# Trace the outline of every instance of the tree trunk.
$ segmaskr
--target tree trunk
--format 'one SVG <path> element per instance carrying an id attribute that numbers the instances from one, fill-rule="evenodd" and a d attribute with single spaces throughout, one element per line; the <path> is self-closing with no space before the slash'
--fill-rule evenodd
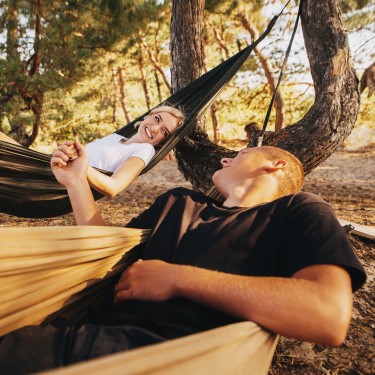
<path id="1" fill-rule="evenodd" d="M 229 58 L 230 56 L 229 50 L 226 45 L 224 39 L 223 32 L 223 28 L 219 31 L 215 26 L 214 24 L 210 24 L 210 26 L 213 32 L 214 37 L 219 46 L 221 53 L 223 61 Z"/>
<path id="2" fill-rule="evenodd" d="M 31 58 L 26 62 L 22 68 L 21 58 L 18 49 L 18 19 L 19 15 L 16 0 L 8 0 L 7 23 L 7 52 L 8 58 L 14 71 L 13 77 L 22 76 L 22 78 L 18 79 L 19 83 L 11 86 L 13 91 L 11 97 L 13 103 L 8 103 L 11 107 L 10 114 L 10 125 L 12 130 L 11 135 L 14 139 L 26 147 L 29 147 L 35 140 L 38 134 L 43 110 L 44 91 L 40 84 L 31 91 L 29 90 L 27 77 L 33 77 L 38 74 L 41 61 L 40 47 L 42 26 L 41 19 L 41 0 L 35 0 L 35 20 L 33 54 Z M 20 102 L 21 98 L 26 106 L 26 109 L 32 111 L 34 118 L 31 135 L 26 133 L 26 125 L 20 115 Z"/>
<path id="3" fill-rule="evenodd" d="M 210 106 L 210 111 L 212 124 L 213 132 L 213 143 L 216 144 L 221 145 L 221 131 L 219 122 L 216 114 L 217 112 L 217 106 L 215 102 Z M 207 40 L 205 38 L 202 46 L 203 62 L 203 69 L 206 74 L 208 70 L 205 62 L 206 58 L 205 48 L 207 44 Z M 229 55 L 229 50 L 228 53 Z"/>
<path id="4" fill-rule="evenodd" d="M 254 47 L 254 52 L 260 62 L 266 77 L 268 83 L 270 87 L 271 95 L 272 96 L 275 90 L 276 86 L 275 79 L 273 75 L 273 69 L 272 65 L 270 61 L 261 51 L 258 47 Z M 278 89 L 278 91 L 275 96 L 274 106 L 276 114 L 275 126 L 275 130 L 277 131 L 281 130 L 284 120 L 284 107 L 282 97 Z M 242 14 L 238 16 L 246 31 L 250 34 L 252 41 L 256 40 L 259 36 L 259 33 L 255 26 Z"/>
<path id="5" fill-rule="evenodd" d="M 173 0 L 172 7 L 171 30 L 171 38 L 170 45 L 172 64 L 171 70 L 172 80 L 172 91 L 173 93 L 182 88 L 200 76 L 202 72 L 203 63 L 202 52 L 202 25 L 204 5 L 204 0 L 187 0 L 185 1 Z"/>
<path id="6" fill-rule="evenodd" d="M 42 115 L 44 98 L 44 90 L 40 84 L 36 88 L 34 92 L 28 94 L 26 86 L 27 85 L 20 87 L 20 92 L 22 97 L 34 115 L 34 120 L 31 134 L 27 136 L 23 129 L 26 139 L 23 143 L 24 147 L 29 147 L 35 140 L 39 132 L 40 124 Z M 41 48 L 41 33 L 42 29 L 41 16 L 41 12 L 42 0 L 35 0 L 35 17 L 34 54 L 30 60 L 30 68 L 27 63 L 25 70 L 25 75 L 33 77 L 39 74 L 39 69 L 41 62 L 41 56 L 40 52 Z"/>
<path id="7" fill-rule="evenodd" d="M 349 49 L 347 33 L 342 23 L 338 0 L 305 0 L 302 9 L 302 16 L 301 20 L 307 53 L 309 58 L 316 95 L 315 103 L 304 117 L 300 121 L 266 137 L 263 144 L 276 146 L 287 150 L 294 154 L 301 160 L 307 174 L 331 155 L 349 135 L 356 121 L 359 105 L 358 80 L 355 73 Z M 227 156 L 231 156 L 237 153 L 212 144 L 199 127 L 193 130 L 189 138 L 178 146 L 177 158 L 180 165 L 185 166 L 181 170 L 187 179 L 193 183 L 194 188 L 205 192 L 211 184 L 211 176 L 220 166 L 220 158 Z M 185 25 L 187 13 L 194 13 L 188 9 L 183 12 L 177 12 L 175 8 L 176 2 L 181 8 L 185 2 L 174 0 L 171 25 L 178 24 L 180 28 L 171 27 L 172 59 L 172 80 L 174 89 L 181 87 L 196 78 L 185 67 L 195 61 L 191 56 L 192 46 L 184 41 L 200 37 L 199 24 L 191 25 Z M 189 1 L 189 9 L 193 4 L 202 6 L 202 1 Z M 185 81 L 181 76 L 186 72 Z M 195 22 L 200 23 L 201 19 L 197 18 Z M 198 175 L 197 170 L 203 171 Z"/>
<path id="8" fill-rule="evenodd" d="M 170 44 L 172 64 L 171 72 L 172 76 L 172 92 L 176 92 L 201 75 L 203 66 L 202 41 L 202 26 L 204 6 L 204 0 L 189 0 L 183 1 L 177 0 L 173 0 L 172 7 L 171 30 L 171 40 Z M 209 188 L 211 184 L 209 176 L 212 174 L 212 164 L 214 161 L 209 157 L 215 154 L 219 146 L 214 145 L 209 139 L 202 123 L 198 123 L 188 137 L 185 137 L 176 147 L 176 155 L 179 170 L 184 174 L 185 178 L 191 182 L 194 187 L 199 187 L 203 186 L 204 190 Z"/>
<path id="9" fill-rule="evenodd" d="M 120 67 L 118 67 L 118 71 L 120 90 L 120 95 L 121 99 L 120 100 L 121 106 L 123 110 L 125 117 L 127 123 L 131 122 L 130 112 L 127 105 L 125 91 L 125 84 L 123 74 L 123 69 Z"/>
<path id="10" fill-rule="evenodd" d="M 171 86 L 163 70 L 158 61 L 157 56 L 151 50 L 145 39 L 140 36 L 140 40 L 143 46 L 148 54 L 149 58 L 153 65 L 155 69 L 159 72 L 163 79 L 163 80 L 169 91 L 171 91 Z"/>
<path id="11" fill-rule="evenodd" d="M 117 109 L 117 105 L 119 88 L 119 81 L 117 76 L 117 72 L 115 68 L 113 66 L 112 71 L 112 80 L 113 84 L 112 99 L 112 123 L 116 124 L 117 118 L 116 113 Z"/>
<path id="12" fill-rule="evenodd" d="M 145 97 L 146 103 L 146 105 L 149 111 L 151 108 L 151 102 L 149 93 L 146 80 L 143 59 L 142 45 L 141 40 L 140 33 L 138 33 L 138 46 L 139 44 L 138 52 L 138 56 L 137 60 L 141 75 L 141 82 Z"/>

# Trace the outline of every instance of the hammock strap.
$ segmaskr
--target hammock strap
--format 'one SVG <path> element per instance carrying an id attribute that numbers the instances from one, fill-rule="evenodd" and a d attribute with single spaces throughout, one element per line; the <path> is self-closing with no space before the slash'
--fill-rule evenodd
<path id="1" fill-rule="evenodd" d="M 275 89 L 268 107 L 261 132 L 257 140 L 257 144 L 251 146 L 261 147 L 270 116 L 274 103 L 276 95 L 278 91 L 283 75 L 285 69 L 287 64 L 291 49 L 297 29 L 299 21 L 301 15 L 301 11 L 303 2 L 302 0 L 300 2 L 298 11 L 294 27 L 284 59 L 279 75 L 277 84 Z M 290 0 L 289 0 L 282 10 L 280 14 L 282 13 L 288 4 L 289 4 Z"/>

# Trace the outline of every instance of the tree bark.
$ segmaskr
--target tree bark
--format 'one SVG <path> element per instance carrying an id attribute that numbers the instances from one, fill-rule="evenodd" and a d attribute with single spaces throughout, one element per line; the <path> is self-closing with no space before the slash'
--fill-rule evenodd
<path id="1" fill-rule="evenodd" d="M 294 154 L 301 160 L 307 174 L 331 155 L 349 135 L 355 123 L 359 108 L 359 101 L 358 80 L 356 76 L 349 50 L 347 33 L 342 23 L 338 0 L 304 0 L 301 20 L 306 48 L 309 59 L 316 95 L 315 102 L 309 111 L 300 121 L 281 130 L 270 134 L 264 140 L 263 145 L 273 145 L 287 150 Z M 184 166 L 181 171 L 197 190 L 206 191 L 208 186 L 212 185 L 211 176 L 220 166 L 220 158 L 235 155 L 234 151 L 217 146 L 208 140 L 201 128 L 195 127 L 188 139 L 180 143 L 176 154 L 179 164 Z M 187 12 L 194 13 L 185 8 L 185 13 L 176 11 L 175 6 L 183 7 L 183 3 L 189 3 L 188 7 L 201 5 L 202 1 L 183 1 L 174 0 L 171 24 L 179 24 L 180 28 L 171 28 L 172 58 L 172 81 L 174 90 L 185 85 L 197 77 L 186 70 L 187 61 L 192 62 L 191 45 L 183 42 L 192 38 L 200 38 L 199 25 L 185 25 Z M 194 22 L 202 22 L 199 16 Z M 185 80 L 181 77 L 185 74 Z"/>
<path id="2" fill-rule="evenodd" d="M 202 38 L 202 28 L 204 5 L 204 0 L 189 0 L 183 1 L 177 0 L 173 0 L 172 7 L 171 32 L 171 40 L 170 44 L 172 64 L 171 72 L 172 76 L 172 92 L 176 92 L 201 75 L 203 67 Z M 176 147 L 176 158 L 178 162 L 178 168 L 191 183 L 195 187 L 203 186 L 204 190 L 209 188 L 211 184 L 209 177 L 212 173 L 212 169 L 210 156 L 216 153 L 218 146 L 214 145 L 209 139 L 202 123 L 198 123 L 193 131 L 189 136 L 184 138 Z"/>
<path id="3" fill-rule="evenodd" d="M 202 27 L 204 4 L 204 0 L 187 0 L 185 1 L 173 0 L 172 6 L 171 35 L 170 45 L 172 64 L 171 72 L 172 78 L 172 91 L 173 93 L 182 88 L 201 75 L 203 66 L 202 47 Z"/>

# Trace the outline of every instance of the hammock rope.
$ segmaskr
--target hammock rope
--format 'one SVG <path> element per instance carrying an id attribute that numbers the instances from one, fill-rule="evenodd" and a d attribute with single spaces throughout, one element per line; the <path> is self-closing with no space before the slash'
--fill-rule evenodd
<path id="1" fill-rule="evenodd" d="M 262 145 L 265 133 L 269 120 L 271 112 L 273 108 L 274 102 L 286 67 L 293 43 L 295 35 L 296 34 L 302 9 L 303 0 L 300 0 L 299 7 L 292 34 L 290 39 L 286 53 L 284 57 L 283 63 L 280 70 L 276 87 L 270 101 L 266 114 L 262 128 L 261 132 L 256 141 L 256 145 L 248 145 L 251 146 L 261 147 Z M 290 1 L 288 1 L 282 10 L 281 13 L 283 12 Z"/>

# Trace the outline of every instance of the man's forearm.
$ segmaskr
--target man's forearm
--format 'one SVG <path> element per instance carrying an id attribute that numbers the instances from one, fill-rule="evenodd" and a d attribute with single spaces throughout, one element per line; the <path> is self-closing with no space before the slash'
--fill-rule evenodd
<path id="1" fill-rule="evenodd" d="M 97 210 L 95 202 L 88 182 L 85 178 L 84 180 L 77 181 L 74 185 L 67 188 L 74 215 L 76 220 L 77 225 L 107 225 Z"/>
<path id="2" fill-rule="evenodd" d="M 314 266 L 318 267 L 328 267 L 328 269 L 319 269 L 327 273 L 321 281 L 318 277 L 310 279 L 299 278 L 251 277 L 226 274 L 188 266 L 178 266 L 175 288 L 177 295 L 218 309 L 242 318 L 253 321 L 272 331 L 287 336 L 329 345 L 339 345 L 345 337 L 350 320 L 351 312 L 351 298 L 350 279 L 344 270 L 334 266 Z"/>

